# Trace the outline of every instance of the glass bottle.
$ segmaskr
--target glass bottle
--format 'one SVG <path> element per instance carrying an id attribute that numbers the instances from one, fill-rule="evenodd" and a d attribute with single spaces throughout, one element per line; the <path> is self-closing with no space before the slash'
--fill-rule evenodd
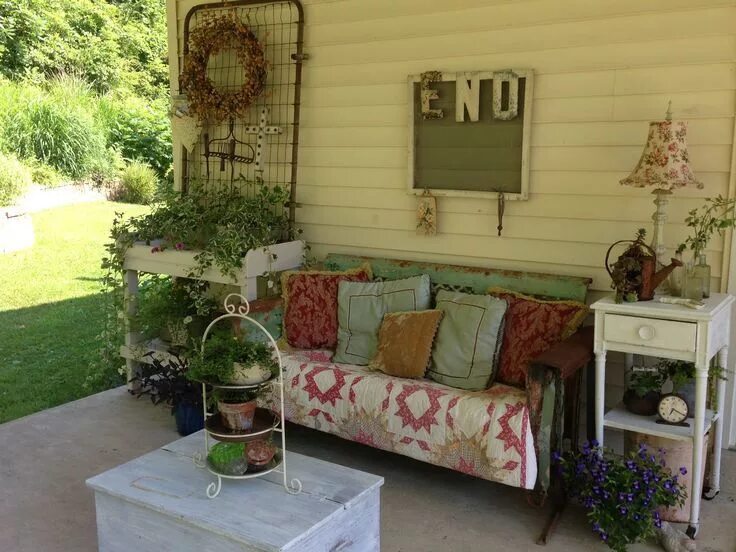
<path id="1" fill-rule="evenodd" d="M 684 281 L 686 268 L 685 268 L 684 264 L 675 268 L 671 273 L 668 280 L 668 290 L 670 295 L 674 297 L 681 297 L 683 294 Z M 683 259 L 682 251 L 675 251 L 675 258 L 681 262 Z"/>
<path id="2" fill-rule="evenodd" d="M 703 283 L 702 278 L 697 276 L 693 263 L 691 260 L 687 265 L 687 269 L 685 273 L 685 279 L 683 289 L 683 297 L 697 301 L 703 300 Z"/>
<path id="3" fill-rule="evenodd" d="M 711 268 L 707 263 L 705 254 L 700 254 L 699 257 L 698 264 L 693 267 L 694 277 L 699 278 L 702 283 L 702 296 L 707 299 L 710 295 L 710 290 Z"/>

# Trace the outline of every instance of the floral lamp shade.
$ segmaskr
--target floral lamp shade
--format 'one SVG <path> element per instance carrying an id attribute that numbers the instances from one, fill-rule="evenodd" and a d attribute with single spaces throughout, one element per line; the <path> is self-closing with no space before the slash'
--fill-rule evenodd
<path id="1" fill-rule="evenodd" d="M 666 120 L 650 122 L 647 142 L 637 165 L 631 174 L 626 178 L 620 181 L 621 184 L 636 187 L 654 186 L 658 189 L 669 191 L 686 186 L 695 186 L 702 189 L 704 184 L 695 178 L 689 165 L 689 159 L 686 140 L 687 124 L 683 121 L 676 121 Z"/>

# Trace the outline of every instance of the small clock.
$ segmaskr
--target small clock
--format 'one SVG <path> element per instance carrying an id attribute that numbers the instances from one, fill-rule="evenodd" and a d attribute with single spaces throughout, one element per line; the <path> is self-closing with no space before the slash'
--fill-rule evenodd
<path id="1" fill-rule="evenodd" d="M 680 396 L 676 394 L 666 394 L 660 400 L 658 406 L 659 423 L 664 423 L 672 425 L 684 425 L 689 413 L 687 402 Z"/>

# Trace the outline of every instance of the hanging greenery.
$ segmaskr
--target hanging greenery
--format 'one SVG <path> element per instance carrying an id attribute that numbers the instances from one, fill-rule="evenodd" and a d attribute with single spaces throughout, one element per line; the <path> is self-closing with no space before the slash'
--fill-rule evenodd
<path id="1" fill-rule="evenodd" d="M 181 88 L 187 93 L 190 110 L 202 119 L 211 119 L 218 122 L 237 115 L 244 115 L 265 88 L 267 63 L 263 46 L 252 31 L 234 14 L 231 13 L 206 20 L 191 31 L 189 38 L 189 51 L 185 59 L 180 81 Z M 232 48 L 244 70 L 243 83 L 238 91 L 220 90 L 208 75 L 207 67 L 211 57 L 221 53 Z"/>
<path id="2" fill-rule="evenodd" d="M 289 190 L 278 186 L 270 187 L 258 182 L 244 186 L 250 193 L 243 195 L 232 189 L 207 189 L 193 182 L 187 195 L 174 191 L 165 192 L 147 215 L 124 220 L 121 213 L 114 220 L 102 265 L 105 270 L 102 291 L 106 298 L 106 323 L 100 338 L 101 363 L 105 368 L 113 367 L 122 374 L 125 368 L 119 356 L 119 348 L 124 333 L 125 303 L 124 261 L 127 250 L 136 243 L 148 244 L 154 253 L 168 249 L 197 251 L 194 265 L 188 275 L 190 280 L 183 281 L 191 301 L 190 305 L 198 315 L 205 316 L 212 312 L 212 303 L 207 295 L 208 283 L 202 280 L 203 274 L 212 267 L 235 279 L 244 257 L 249 250 L 281 242 L 294 237 L 290 230 L 288 212 Z"/>

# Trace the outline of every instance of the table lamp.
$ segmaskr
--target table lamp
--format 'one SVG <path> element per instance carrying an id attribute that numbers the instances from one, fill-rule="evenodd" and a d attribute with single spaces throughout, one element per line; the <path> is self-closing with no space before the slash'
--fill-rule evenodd
<path id="1" fill-rule="evenodd" d="M 695 178 L 690 168 L 686 137 L 687 125 L 685 121 L 671 121 L 670 101 L 665 120 L 650 122 L 647 141 L 638 164 L 628 177 L 620 181 L 621 184 L 640 188 L 654 186 L 652 193 L 656 196 L 654 202 L 656 209 L 653 215 L 654 229 L 651 247 L 655 251 L 658 263 L 665 255 L 664 234 L 664 225 L 667 219 L 666 210 L 669 195 L 677 188 L 692 186 L 703 188 L 703 183 Z"/>

